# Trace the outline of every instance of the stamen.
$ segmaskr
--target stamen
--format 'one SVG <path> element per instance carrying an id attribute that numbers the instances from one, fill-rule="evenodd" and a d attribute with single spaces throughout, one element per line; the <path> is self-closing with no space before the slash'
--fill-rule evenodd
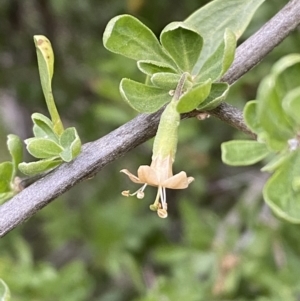
<path id="1" fill-rule="evenodd" d="M 167 211 L 164 209 L 159 209 L 158 208 L 157 213 L 160 218 L 166 218 L 168 215 Z"/>
<path id="2" fill-rule="evenodd" d="M 121 194 L 126 197 L 129 197 L 130 195 L 130 191 L 128 190 L 124 191 L 122 191 Z"/>
<path id="3" fill-rule="evenodd" d="M 129 190 L 123 191 L 122 190 L 122 195 L 127 197 L 131 196 L 135 196 L 136 195 L 138 199 L 143 199 L 144 197 L 144 191 L 147 185 L 148 184 L 144 184 L 142 187 L 135 192 L 131 194 L 130 195 L 130 191 Z"/>
<path id="4" fill-rule="evenodd" d="M 149 207 L 151 211 L 157 211 L 158 210 L 158 206 L 155 204 L 151 204 Z"/>
<path id="5" fill-rule="evenodd" d="M 142 190 L 138 190 L 137 193 L 137 198 L 139 199 L 143 199 L 145 194 L 144 193 Z"/>
<path id="6" fill-rule="evenodd" d="M 159 188 L 160 197 L 162 206 L 163 207 L 161 208 L 166 210 L 167 209 L 166 196 L 166 189 L 163 187 L 159 186 L 158 190 Z"/>
<path id="7" fill-rule="evenodd" d="M 159 189 L 158 189 L 156 197 L 154 203 L 150 205 L 150 210 L 154 211 L 158 211 L 157 210 L 159 207 L 159 198 L 160 196 Z"/>

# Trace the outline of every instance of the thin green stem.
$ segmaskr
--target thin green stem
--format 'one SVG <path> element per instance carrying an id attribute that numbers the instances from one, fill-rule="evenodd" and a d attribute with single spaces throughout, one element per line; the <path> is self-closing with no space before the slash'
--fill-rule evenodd
<path id="1" fill-rule="evenodd" d="M 179 100 L 182 94 L 182 91 L 186 80 L 188 76 L 188 72 L 187 74 L 186 72 L 181 75 L 183 76 L 181 76 L 176 88 L 173 99 L 171 100 L 177 101 Z"/>
<path id="2" fill-rule="evenodd" d="M 53 123 L 53 128 L 55 132 L 59 135 L 63 134 L 64 128 L 61 120 L 57 109 L 56 106 L 53 95 L 51 89 L 48 94 L 49 95 L 45 95 L 45 98 L 47 106 L 51 119 Z"/>

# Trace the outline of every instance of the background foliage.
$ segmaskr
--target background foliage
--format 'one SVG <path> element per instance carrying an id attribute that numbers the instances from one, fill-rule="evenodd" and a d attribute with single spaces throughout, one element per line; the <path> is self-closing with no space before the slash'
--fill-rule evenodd
<path id="1" fill-rule="evenodd" d="M 221 163 L 220 143 L 235 138 L 242 138 L 243 134 L 239 133 L 214 118 L 204 121 L 188 120 L 181 123 L 176 168 L 178 172 L 183 167 L 196 180 L 185 192 L 169 192 L 168 198 L 172 204 L 168 220 L 161 220 L 147 208 L 156 195 L 154 190 L 143 200 L 121 197 L 120 192 L 131 185 L 124 175 L 119 174 L 119 169 L 126 168 L 134 171 L 141 164 L 149 164 L 152 141 L 147 142 L 109 166 L 94 178 L 75 187 L 0 241 L 0 276 L 10 287 L 13 300 L 75 300 L 108 301 L 131 300 L 141 301 L 162 300 L 296 300 L 300 298 L 300 281 L 298 275 L 300 260 L 299 226 L 285 223 L 274 217 L 262 200 L 261 191 L 267 176 L 259 172 L 259 165 L 252 167 L 229 167 Z M 134 62 L 108 52 L 102 45 L 102 33 L 109 19 L 118 14 L 128 13 L 137 17 L 158 34 L 167 23 L 183 19 L 208 1 L 192 0 L 155 0 L 99 1 L 33 0 L 23 1 L 12 0 L 0 2 L 0 115 L 0 162 L 9 159 L 5 143 L 7 133 L 19 134 L 23 139 L 31 136 L 31 114 L 35 111 L 47 113 L 39 81 L 33 35 L 44 34 L 51 40 L 56 57 L 53 85 L 55 99 L 65 126 L 76 126 L 83 143 L 99 138 L 134 117 L 136 113 L 121 100 L 118 87 L 121 78 L 126 77 L 139 81 L 143 80 Z M 230 103 L 242 108 L 247 101 L 254 99 L 259 80 L 269 72 L 272 64 L 282 56 L 300 49 L 299 32 L 295 32 L 280 45 L 259 65 L 233 86 L 227 99 Z M 242 39 L 246 38 L 260 27 L 284 5 L 283 1 L 267 1 L 261 6 Z"/>

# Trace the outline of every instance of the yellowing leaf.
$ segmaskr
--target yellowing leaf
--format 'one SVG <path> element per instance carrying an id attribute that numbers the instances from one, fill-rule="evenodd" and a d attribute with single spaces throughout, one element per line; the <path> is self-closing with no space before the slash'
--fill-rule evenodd
<path id="1" fill-rule="evenodd" d="M 38 60 L 39 69 L 43 70 L 40 70 L 40 74 L 44 74 L 45 69 L 48 76 L 43 77 L 44 83 L 42 81 L 42 86 L 47 85 L 51 90 L 51 81 L 53 76 L 54 68 L 54 55 L 52 47 L 50 42 L 45 36 L 41 35 L 35 35 L 34 37 L 34 41 L 36 48 Z"/>
<path id="2" fill-rule="evenodd" d="M 52 121 L 54 126 L 53 128 L 55 132 L 59 135 L 63 132 L 63 126 L 61 121 L 54 101 L 51 84 L 52 79 L 54 70 L 54 55 L 50 41 L 44 36 L 40 35 L 36 35 L 34 38 L 34 42 L 36 47 L 39 71 L 42 88 L 45 98 L 49 113 L 50 113 Z"/>

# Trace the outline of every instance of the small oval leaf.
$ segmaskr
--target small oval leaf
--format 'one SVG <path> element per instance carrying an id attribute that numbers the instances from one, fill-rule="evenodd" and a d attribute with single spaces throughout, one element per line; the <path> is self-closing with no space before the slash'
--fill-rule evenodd
<path id="1" fill-rule="evenodd" d="M 18 167 L 21 172 L 26 175 L 31 176 L 48 171 L 56 167 L 63 162 L 62 161 L 60 158 L 48 158 L 50 159 L 46 159 L 40 160 L 36 162 L 25 163 L 25 162 L 20 163 Z"/>
<path id="2" fill-rule="evenodd" d="M 198 75 L 195 82 L 200 82 L 204 81 L 210 77 L 213 82 L 215 81 L 221 78 L 221 77 L 228 69 L 233 62 L 236 46 L 236 39 L 235 35 L 231 30 L 227 28 L 224 34 L 224 40 L 212 55 L 205 62 Z"/>
<path id="3" fill-rule="evenodd" d="M 110 20 L 105 29 L 103 36 L 103 45 L 110 51 L 128 57 L 135 60 L 150 60 L 164 63 L 173 66 L 175 66 L 171 59 L 164 53 L 160 44 L 153 32 L 150 29 L 137 19 L 129 15 L 119 15 Z"/>
<path id="4" fill-rule="evenodd" d="M 64 148 L 62 152 L 59 154 L 63 161 L 68 162 L 72 161 L 80 152 L 81 150 L 81 142 L 76 130 L 74 127 L 70 127 L 72 128 L 67 128 L 63 133 L 60 138 L 60 145 Z"/>
<path id="5" fill-rule="evenodd" d="M 23 160 L 23 148 L 21 139 L 16 135 L 10 134 L 9 136 L 8 134 L 7 146 L 12 158 L 13 170 L 12 179 L 11 179 L 12 181 L 15 176 L 17 171 L 18 164 L 22 162 Z"/>
<path id="6" fill-rule="evenodd" d="M 212 83 L 210 92 L 208 96 L 197 108 L 197 110 L 211 110 L 215 108 L 223 102 L 227 96 L 230 87 L 229 84 L 225 83 Z"/>
<path id="7" fill-rule="evenodd" d="M 60 145 L 53 141 L 48 139 L 42 138 L 30 138 L 24 141 L 27 145 L 27 149 L 30 154 L 36 158 L 42 159 L 47 158 L 53 157 L 54 156 L 58 156 L 59 154 L 63 149 Z"/>
<path id="8" fill-rule="evenodd" d="M 197 31 L 197 30 L 190 25 L 188 25 L 183 22 L 172 22 L 165 27 L 161 33 L 160 38 L 161 43 L 165 49 L 173 59 L 176 63 L 179 68 L 184 72 L 191 72 L 195 65 L 201 52 L 203 41 L 202 37 Z"/>
<path id="9" fill-rule="evenodd" d="M 0 163 L 0 193 L 6 192 L 10 192 L 11 190 L 11 182 L 13 175 L 13 164 L 10 162 L 4 162 Z"/>
<path id="10" fill-rule="evenodd" d="M 257 97 L 259 104 L 257 108 L 257 116 L 259 120 L 259 123 L 264 133 L 264 138 L 266 139 L 266 143 L 275 151 L 281 151 L 286 147 L 287 141 L 293 137 L 294 131 L 291 123 L 288 117 L 285 113 L 282 107 L 282 96 L 277 86 L 276 76 L 275 78 L 271 73 L 269 76 L 265 77 L 262 81 L 259 86 Z"/>
<path id="11" fill-rule="evenodd" d="M 140 112 L 148 113 L 152 113 L 158 110 L 172 99 L 172 96 L 165 90 L 161 89 L 157 87 L 149 86 L 134 81 L 129 79 L 122 79 L 120 86 L 120 92 L 124 100 L 128 102 L 131 107 Z"/>
<path id="12" fill-rule="evenodd" d="M 40 138 L 44 138 L 52 140 L 56 142 L 58 142 L 58 136 L 55 132 L 53 128 L 53 124 L 52 122 L 49 118 L 44 115 L 40 113 L 33 113 L 31 117 L 33 121 L 34 125 L 33 131 L 35 135 L 35 137 Z"/>
<path id="13" fill-rule="evenodd" d="M 257 134 L 258 134 L 263 131 L 262 130 L 258 119 L 257 112 L 258 101 L 254 101 L 248 101 L 245 106 L 243 111 L 244 119 L 245 122 L 248 128 L 253 132 Z"/>
<path id="14" fill-rule="evenodd" d="M 266 172 L 273 172 L 279 168 L 287 160 L 289 160 L 289 157 L 292 155 L 289 151 L 288 153 L 284 152 L 276 155 L 262 168 L 261 167 L 261 171 Z"/>
<path id="15" fill-rule="evenodd" d="M 210 2 L 196 11 L 184 21 L 186 23 L 196 28 L 198 32 L 200 32 L 204 40 L 203 48 L 201 54 L 193 71 L 193 74 L 198 74 L 203 64 L 220 45 L 217 41 L 222 41 L 226 27 L 229 28 L 235 35 L 237 40 L 240 37 L 248 25 L 257 9 L 265 0 L 242 0 L 244 1 L 236 0 L 215 0 Z"/>
<path id="16" fill-rule="evenodd" d="M 284 98 L 282 102 L 283 107 L 286 113 L 294 120 L 295 124 L 299 127 L 300 123 L 300 87 L 299 87 L 290 91 Z"/>
<path id="17" fill-rule="evenodd" d="M 299 73 L 300 54 L 296 53 L 292 54 L 290 54 L 283 57 L 275 63 L 272 67 L 272 73 L 276 76 L 280 75 L 281 74 L 288 69 L 296 65 L 297 67 L 297 73 Z M 290 81 L 284 83 L 285 85 L 289 85 Z M 294 88 L 298 86 L 300 84 L 297 84 L 297 85 L 292 88 Z"/>
<path id="18" fill-rule="evenodd" d="M 170 91 L 171 90 L 175 90 L 178 83 L 181 77 L 181 75 L 173 73 L 169 73 L 162 72 L 158 73 L 155 73 L 150 79 L 154 86 Z"/>
<path id="19" fill-rule="evenodd" d="M 270 152 L 265 144 L 256 141 L 240 140 L 232 140 L 234 141 L 229 141 L 221 144 L 222 157 L 222 161 L 228 165 L 237 166 L 244 166 L 251 165 L 260 161 L 266 157 Z"/>
<path id="20" fill-rule="evenodd" d="M 137 62 L 137 65 L 139 70 L 147 75 L 151 76 L 156 73 L 165 72 L 170 73 L 174 73 L 177 71 L 166 64 L 159 62 L 152 61 L 148 60 L 141 60 Z"/>
<path id="21" fill-rule="evenodd" d="M 267 182 L 264 188 L 263 193 L 264 198 L 267 204 L 269 205 L 276 215 L 292 223 L 300 223 L 300 197 L 298 181 L 299 181 L 300 173 L 299 167 L 300 165 L 300 151 L 295 151 L 289 159 L 284 162 L 281 166 Z M 293 187 L 293 183 L 295 187 Z"/>
<path id="22" fill-rule="evenodd" d="M 184 113 L 189 112 L 195 109 L 196 108 L 206 99 L 210 92 L 211 86 L 211 82 L 209 78 L 206 82 L 198 84 L 191 89 L 186 92 L 179 100 L 177 106 L 177 111 L 180 113 Z"/>

